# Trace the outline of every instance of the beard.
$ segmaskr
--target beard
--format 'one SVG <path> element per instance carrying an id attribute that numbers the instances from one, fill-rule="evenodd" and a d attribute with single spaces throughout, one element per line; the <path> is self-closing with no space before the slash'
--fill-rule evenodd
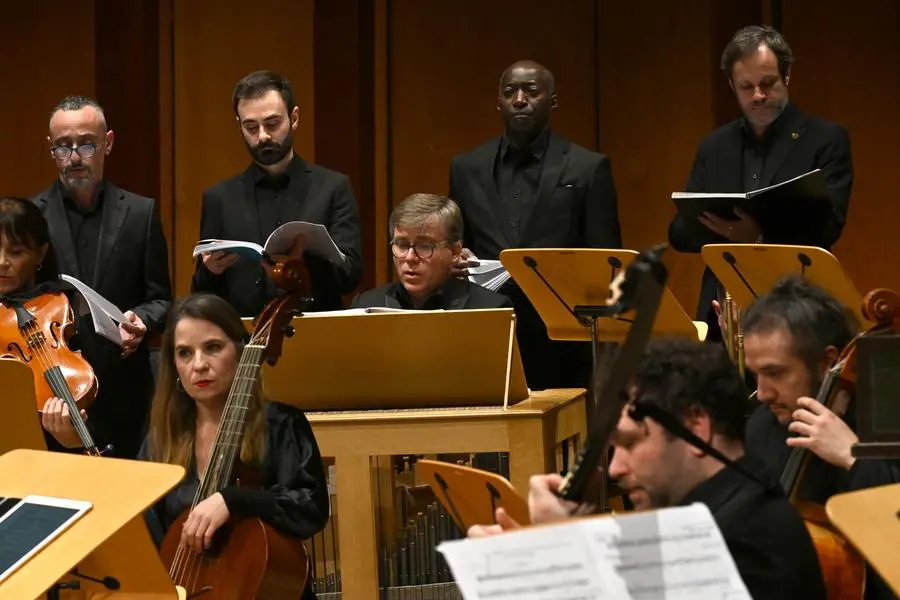
<path id="1" fill-rule="evenodd" d="M 292 131 L 289 130 L 285 138 L 280 142 L 273 140 L 252 146 L 245 140 L 245 144 L 255 162 L 265 166 L 273 165 L 281 161 L 291 153 L 293 141 Z"/>

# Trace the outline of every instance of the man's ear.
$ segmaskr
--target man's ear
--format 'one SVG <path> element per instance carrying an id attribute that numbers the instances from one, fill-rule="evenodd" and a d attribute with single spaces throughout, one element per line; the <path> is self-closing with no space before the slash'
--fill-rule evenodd
<path id="1" fill-rule="evenodd" d="M 840 355 L 841 351 L 836 347 L 831 345 L 826 348 L 823 359 L 821 361 L 819 370 L 821 375 L 824 375 L 834 364 Z"/>
<path id="2" fill-rule="evenodd" d="M 292 129 L 296 129 L 299 125 L 299 120 L 300 116 L 299 107 L 295 106 L 292 110 L 290 115 L 291 125 Z"/>
<path id="3" fill-rule="evenodd" d="M 455 263 L 461 256 L 463 247 L 461 241 L 455 241 L 450 247 L 451 252 Z"/>
<path id="4" fill-rule="evenodd" d="M 704 413 L 696 413 L 685 420 L 685 424 L 689 430 L 702 440 L 711 443 L 712 433 L 711 421 L 708 414 Z M 705 455 L 703 451 L 689 444 L 689 449 L 691 453 L 699 458 Z"/>
<path id="5" fill-rule="evenodd" d="M 108 130 L 105 135 L 105 155 L 109 155 L 112 149 L 114 143 L 115 137 L 113 130 Z"/>
<path id="6" fill-rule="evenodd" d="M 735 93 L 735 88 L 734 86 L 733 79 L 729 78 L 728 80 L 729 86 L 733 93 L 734 91 Z"/>
<path id="7" fill-rule="evenodd" d="M 790 66 L 789 66 L 784 76 L 784 82 L 785 86 L 789 85 L 791 70 Z"/>
<path id="8" fill-rule="evenodd" d="M 550 106 L 551 110 L 556 110 L 558 107 L 557 95 L 554 92 L 550 97 Z"/>
<path id="9" fill-rule="evenodd" d="M 53 154 L 53 143 L 49 135 L 46 137 L 48 144 L 51 157 L 55 159 L 55 157 Z"/>

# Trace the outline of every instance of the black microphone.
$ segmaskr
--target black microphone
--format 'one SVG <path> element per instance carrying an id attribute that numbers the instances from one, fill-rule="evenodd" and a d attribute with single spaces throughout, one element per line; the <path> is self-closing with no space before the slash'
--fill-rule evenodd
<path id="1" fill-rule="evenodd" d="M 85 575 L 76 568 L 72 572 L 73 575 L 82 579 L 103 585 L 107 590 L 118 590 L 121 586 L 120 582 L 115 578 L 110 576 L 106 576 L 100 579 Z"/>
<path id="2" fill-rule="evenodd" d="M 801 276 L 805 276 L 805 271 L 807 267 L 811 267 L 812 261 L 808 255 L 804 253 L 798 253 L 797 258 L 801 265 Z"/>
<path id="3" fill-rule="evenodd" d="M 524 264 L 532 270 L 541 280 L 544 284 L 553 294 L 557 299 L 573 317 L 580 321 L 582 320 L 579 317 L 574 311 L 557 292 L 553 286 L 549 282 L 542 274 L 539 270 L 535 259 L 528 255 L 524 255 L 523 260 Z"/>

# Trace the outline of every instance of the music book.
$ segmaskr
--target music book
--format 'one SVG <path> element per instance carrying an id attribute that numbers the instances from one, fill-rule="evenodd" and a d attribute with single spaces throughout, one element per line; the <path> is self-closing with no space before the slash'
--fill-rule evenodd
<path id="1" fill-rule="evenodd" d="M 652 598 L 695 600 L 752 600 L 708 507 L 700 502 L 689 506 L 568 520 L 555 524 L 528 527 L 493 536 L 443 542 L 437 548 L 445 557 L 463 597 L 467 600 L 483 598 L 526 600 L 545 600 L 549 598 L 576 598 L 588 600 L 641 600 Z"/>
<path id="2" fill-rule="evenodd" d="M 510 279 L 510 275 L 499 260 L 483 260 L 473 259 L 473 262 L 477 262 L 477 265 L 468 267 L 469 279 L 472 282 L 492 291 L 498 291 L 503 284 Z"/>
<path id="3" fill-rule="evenodd" d="M 122 347 L 122 340 L 119 331 L 119 323 L 129 323 L 123 312 L 117 307 L 90 287 L 74 277 L 61 273 L 60 279 L 72 285 L 79 293 L 80 302 L 77 302 L 76 310 L 80 316 L 90 313 L 96 333 Z"/>
<path id="4" fill-rule="evenodd" d="M 208 239 L 198 241 L 193 250 L 192 258 L 196 258 L 200 253 L 221 251 L 238 253 L 241 257 L 259 261 L 265 252 L 269 255 L 284 255 L 289 253 L 297 237 L 301 235 L 305 238 L 305 249 L 333 262 L 340 263 L 345 260 L 345 256 L 337 246 L 324 225 L 300 221 L 291 221 L 280 226 L 272 232 L 263 246 L 249 241 Z"/>
<path id="5" fill-rule="evenodd" d="M 690 221 L 694 221 L 706 211 L 728 220 L 737 220 L 734 208 L 740 208 L 758 221 L 768 242 L 783 240 L 787 236 L 789 241 L 792 232 L 800 224 L 806 231 L 825 227 L 831 215 L 832 210 L 824 174 L 819 168 L 789 180 L 745 193 L 718 193 L 673 192 L 671 196 L 679 213 Z"/>

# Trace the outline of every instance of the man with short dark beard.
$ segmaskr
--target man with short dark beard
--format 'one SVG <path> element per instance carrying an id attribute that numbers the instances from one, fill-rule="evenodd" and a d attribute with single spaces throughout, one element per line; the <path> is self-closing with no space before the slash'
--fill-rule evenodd
<path id="1" fill-rule="evenodd" d="M 341 295 L 351 292 L 358 284 L 362 272 L 360 231 L 357 208 L 350 181 L 347 176 L 306 162 L 292 151 L 293 133 L 299 125 L 299 112 L 289 80 L 268 70 L 248 74 L 238 82 L 233 93 L 233 106 L 244 142 L 254 162 L 242 173 L 219 183 L 204 192 L 199 239 L 222 239 L 254 242 L 263 245 L 270 234 L 281 225 L 293 221 L 302 221 L 324 225 L 345 259 L 338 264 L 309 251 L 304 252 L 304 261 L 310 273 L 314 302 L 307 310 L 329 310 L 342 308 Z M 221 252 L 205 253 L 198 257 L 191 290 L 214 293 L 226 299 L 245 317 L 256 316 L 278 290 L 264 272 L 260 262 L 238 259 L 238 254 Z"/>

